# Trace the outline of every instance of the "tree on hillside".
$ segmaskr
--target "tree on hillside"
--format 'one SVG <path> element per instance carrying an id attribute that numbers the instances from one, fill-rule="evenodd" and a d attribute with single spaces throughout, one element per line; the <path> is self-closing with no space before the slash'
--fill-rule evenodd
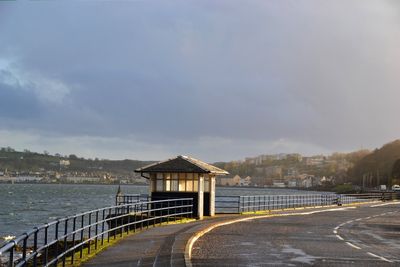
<path id="1" fill-rule="evenodd" d="M 397 159 L 393 165 L 392 171 L 391 175 L 392 173 L 392 178 L 398 180 L 400 180 L 400 159 L 398 159 L 398 161 Z"/>
<path id="2" fill-rule="evenodd" d="M 367 186 L 375 186 L 379 184 L 387 184 L 391 183 L 389 178 L 391 177 L 393 167 L 396 160 L 400 159 L 400 140 L 397 140 L 390 143 L 386 144 L 379 149 L 376 149 L 371 153 L 360 159 L 359 161 L 355 162 L 354 166 L 350 173 L 350 177 L 352 178 L 352 182 L 361 185 L 365 179 L 364 177 L 369 177 L 368 180 Z"/>

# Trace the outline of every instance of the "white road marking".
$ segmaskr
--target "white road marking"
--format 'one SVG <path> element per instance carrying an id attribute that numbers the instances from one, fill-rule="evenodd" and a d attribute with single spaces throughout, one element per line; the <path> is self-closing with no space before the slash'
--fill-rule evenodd
<path id="1" fill-rule="evenodd" d="M 368 219 L 366 220 L 373 218 L 383 216 L 396 212 L 398 211 L 394 211 L 390 212 L 386 212 L 381 214 L 377 214 L 372 216 L 370 216 L 363 218 L 359 218 L 352 220 L 350 220 L 340 224 L 334 228 L 333 232 L 338 239 L 344 241 L 345 241 L 346 244 L 356 249 L 357 249 L 361 250 L 362 248 L 353 244 L 349 242 L 344 240 L 338 233 L 339 228 L 347 224 L 350 224 L 354 222 L 355 221 L 360 221 L 364 219 Z M 369 255 L 380 259 L 384 261 L 393 263 L 393 261 L 387 259 L 381 256 L 374 254 L 370 252 L 367 252 Z M 378 207 L 383 206 L 396 204 L 400 204 L 400 202 L 395 202 L 397 203 L 387 203 L 378 205 L 370 206 L 373 207 Z"/>
<path id="2" fill-rule="evenodd" d="M 336 235 L 337 238 L 343 241 L 344 240 L 340 235 Z"/>
<path id="3" fill-rule="evenodd" d="M 367 252 L 368 255 L 375 257 L 387 262 L 393 263 L 394 262 L 383 257 L 370 252 Z"/>
<path id="4" fill-rule="evenodd" d="M 371 207 L 379 207 L 383 206 L 392 205 L 400 204 L 400 201 L 394 201 L 392 202 L 383 204 L 379 204 L 370 206 Z"/>
<path id="5" fill-rule="evenodd" d="M 345 242 L 346 244 L 356 249 L 361 249 L 361 248 L 349 242 Z"/>

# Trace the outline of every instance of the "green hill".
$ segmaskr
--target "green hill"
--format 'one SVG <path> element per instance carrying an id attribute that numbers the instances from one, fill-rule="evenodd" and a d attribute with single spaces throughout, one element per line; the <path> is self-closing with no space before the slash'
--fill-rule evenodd
<path id="1" fill-rule="evenodd" d="M 151 163 L 154 161 L 124 160 L 120 160 L 90 159 L 80 158 L 75 155 L 63 156 L 57 154 L 55 155 L 50 155 L 47 153 L 41 153 L 31 152 L 27 150 L 20 152 L 8 147 L 8 148 L 0 148 L 0 171 L 19 172 L 21 173 L 50 171 L 73 172 L 102 172 L 120 176 L 124 176 L 131 175 L 135 169 Z M 70 162 L 68 166 L 60 166 L 60 161 L 64 161 L 62 160 Z"/>
<path id="2" fill-rule="evenodd" d="M 392 181 L 392 173 L 393 167 L 395 162 L 400 159 L 400 140 L 396 140 L 392 142 L 387 144 L 386 144 L 379 149 L 376 149 L 371 153 L 356 162 L 354 166 L 350 172 L 353 182 L 362 185 L 364 180 L 365 186 L 372 187 L 381 184 L 391 185 L 397 181 Z"/>

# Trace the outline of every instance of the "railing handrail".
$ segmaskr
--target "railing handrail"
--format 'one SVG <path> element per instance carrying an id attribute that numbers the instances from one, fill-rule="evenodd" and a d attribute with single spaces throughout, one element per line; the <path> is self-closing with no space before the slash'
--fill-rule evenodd
<path id="1" fill-rule="evenodd" d="M 395 192 L 375 192 L 359 194 L 339 194 L 328 192 L 321 193 L 300 194 L 292 195 L 294 194 L 276 195 L 255 195 L 245 196 L 241 195 L 237 196 L 216 196 L 216 211 L 224 213 L 234 213 L 251 212 L 267 210 L 302 207 L 313 206 L 340 205 L 356 202 L 363 202 L 375 200 L 382 200 L 393 199 L 394 196 L 398 197 Z"/>
<path id="2" fill-rule="evenodd" d="M 129 232 L 131 225 L 136 229 L 137 224 L 142 227 L 145 222 L 149 227 L 150 221 L 156 223 L 165 219 L 169 221 L 170 217 L 181 217 L 185 215 L 191 217 L 193 210 L 193 198 L 174 198 L 170 199 L 152 200 L 110 206 L 79 213 L 72 216 L 68 216 L 43 224 L 28 231 L 22 234 L 0 247 L 0 257 L 9 252 L 8 263 L 9 266 L 25 266 L 28 262 L 33 260 L 33 264 L 35 267 L 38 255 L 44 251 L 45 257 L 45 267 L 58 262 L 62 258 L 65 265 L 65 257 L 72 257 L 73 262 L 74 252 L 81 247 L 81 256 L 83 247 L 88 244 L 88 251 L 90 251 L 91 242 L 101 237 L 103 243 L 105 234 L 110 239 L 110 233 L 114 233 L 114 239 L 120 230 L 120 236 L 125 231 Z M 55 257 L 48 262 L 48 250 L 55 245 L 57 252 L 51 256 Z M 45 235 L 43 245 L 38 245 L 38 236 L 39 232 Z M 27 243 L 30 238 L 33 238 L 33 249 L 29 253 Z M 22 255 L 16 258 L 14 256 L 19 246 L 22 246 Z M 54 228 L 54 238 L 49 238 L 49 231 L 50 227 Z M 60 244 L 65 247 L 58 252 Z M 72 238 L 72 243 L 70 247 L 67 242 L 71 242 Z M 105 224 L 109 225 L 106 230 Z M 87 238 L 84 236 L 87 231 Z M 97 249 L 97 242 L 95 246 Z"/>

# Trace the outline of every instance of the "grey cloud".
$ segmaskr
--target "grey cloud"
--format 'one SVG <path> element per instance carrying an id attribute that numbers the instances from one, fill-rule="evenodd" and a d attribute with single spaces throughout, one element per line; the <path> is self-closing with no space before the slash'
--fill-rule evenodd
<path id="1" fill-rule="evenodd" d="M 61 137 L 84 136 L 122 140 L 131 138 L 142 144 L 168 144 L 163 151 L 191 150 L 202 154 L 219 140 L 227 158 L 238 158 L 240 153 L 249 155 L 279 147 L 285 150 L 305 149 L 307 144 L 316 151 L 349 150 L 363 146 L 375 146 L 395 138 L 400 129 L 394 122 L 398 113 L 400 56 L 398 52 L 400 45 L 399 4 L 395 1 L 283 1 L 253 1 L 245 4 L 236 1 L 167 2 L 129 1 L 116 4 L 112 2 L 65 2 L 59 3 L 19 3 L 13 7 L 7 6 L 8 16 L 3 17 L 0 31 L 5 38 L 0 41 L 0 58 L 10 59 L 23 73 L 34 73 L 46 81 L 55 81 L 69 89 L 58 102 L 37 101 L 39 91 L 46 96 L 46 88 L 40 88 L 33 97 L 31 91 L 19 91 L 18 95 L 11 89 L 0 89 L 10 105 L 18 105 L 27 98 L 31 98 L 34 111 L 30 122 L 1 109 L 0 118 L 15 118 L 14 129 L 21 130 L 24 124 Z M 247 151 L 231 150 L 230 146 L 235 146 Z"/>
<path id="2" fill-rule="evenodd" d="M 0 121 L 6 121 L 11 122 L 14 120 L 19 120 L 27 122 L 32 119 L 36 119 L 41 116 L 42 110 L 37 100 L 34 99 L 36 98 L 33 93 L 17 90 L 5 84 L 0 83 Z"/>

